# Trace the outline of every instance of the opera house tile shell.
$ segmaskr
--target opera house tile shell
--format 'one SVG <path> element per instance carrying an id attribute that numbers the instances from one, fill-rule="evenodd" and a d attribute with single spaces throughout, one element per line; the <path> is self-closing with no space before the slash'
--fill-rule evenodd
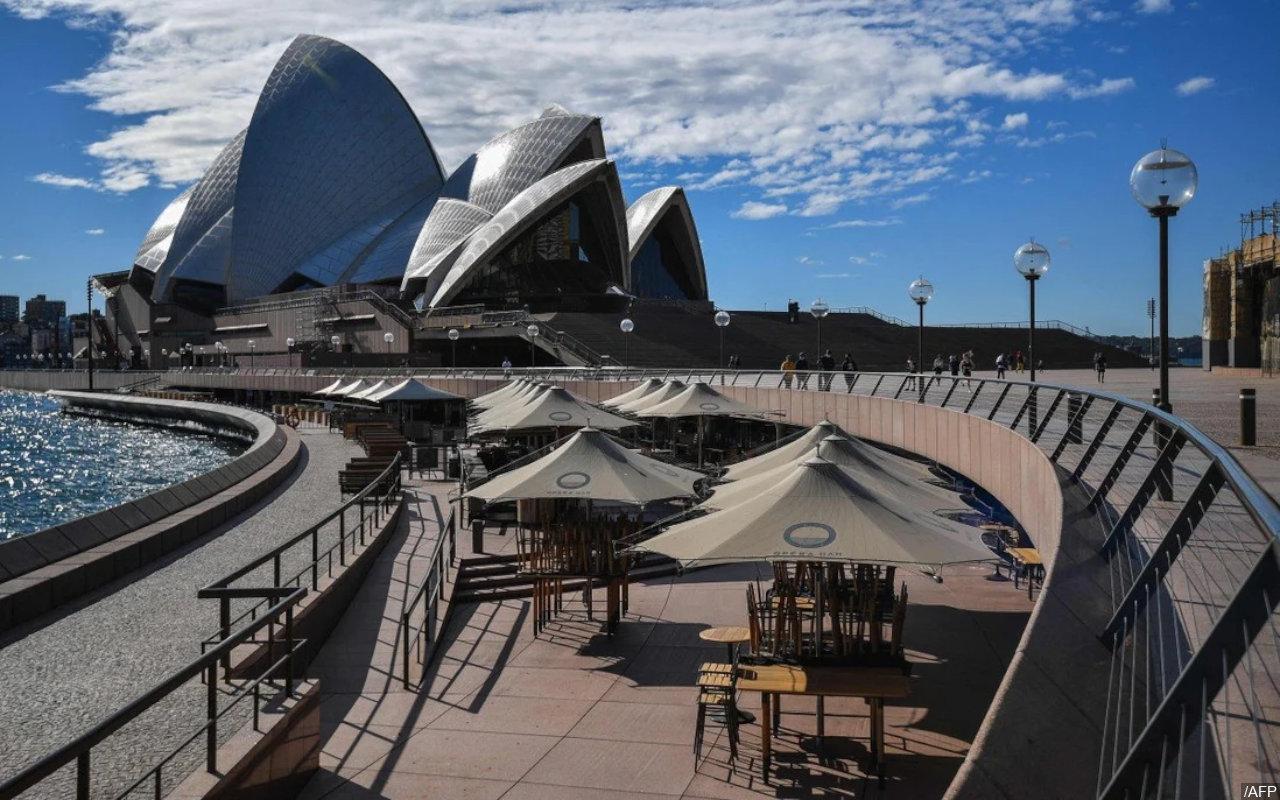
<path id="1" fill-rule="evenodd" d="M 398 90 L 376 66 L 348 46 L 322 37 L 306 35 L 295 38 L 270 73 L 247 127 L 226 146 L 200 181 L 180 194 L 161 213 L 144 238 L 130 271 L 129 282 L 156 303 L 172 303 L 203 313 L 265 295 L 336 285 L 379 284 L 395 286 L 422 308 L 473 302 L 502 307 L 548 304 L 566 298 L 628 296 L 707 300 L 705 267 L 692 215 L 683 191 L 673 186 L 650 191 L 627 209 L 615 164 L 607 158 L 600 120 L 552 105 L 535 120 L 492 138 L 447 177 L 423 127 Z"/>

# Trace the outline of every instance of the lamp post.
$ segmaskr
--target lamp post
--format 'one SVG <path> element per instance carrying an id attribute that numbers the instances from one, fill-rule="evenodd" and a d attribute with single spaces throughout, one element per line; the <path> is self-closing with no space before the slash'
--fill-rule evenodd
<path id="1" fill-rule="evenodd" d="M 395 338 L 393 332 L 389 331 L 383 333 L 383 339 L 386 344 L 387 352 L 388 356 L 390 356 L 391 348 L 393 342 Z"/>
<path id="2" fill-rule="evenodd" d="M 451 343 L 452 368 L 456 370 L 456 343 L 460 337 L 460 333 L 455 327 L 448 330 L 447 336 Z"/>
<path id="3" fill-rule="evenodd" d="M 1149 354 L 1148 360 L 1151 369 L 1154 370 L 1156 365 L 1155 348 L 1155 318 L 1156 314 L 1154 298 L 1150 298 L 1147 302 L 1147 314 L 1149 319 L 1150 325 Z"/>
<path id="4" fill-rule="evenodd" d="M 635 326 L 633 321 L 629 318 L 625 318 L 619 322 L 619 327 L 624 336 L 624 358 L 623 367 L 629 367 L 629 336 L 633 331 Z"/>
<path id="5" fill-rule="evenodd" d="M 288 366 L 292 369 L 292 355 L 297 341 L 292 337 L 287 337 L 286 342 L 288 361 Z"/>
<path id="6" fill-rule="evenodd" d="M 731 321 L 731 316 L 727 311 L 719 310 L 714 317 L 714 321 L 719 330 L 719 364 L 722 368 L 724 364 L 724 336 L 725 328 L 728 327 Z"/>
<path id="7" fill-rule="evenodd" d="M 922 276 L 910 284 L 908 292 L 909 296 L 918 306 L 918 319 L 917 356 L 915 367 L 917 373 L 922 372 L 923 356 L 923 334 L 925 306 L 931 299 L 934 293 L 934 285 Z M 924 403 L 924 391 L 923 382 L 917 381 L 918 402 Z"/>
<path id="8" fill-rule="evenodd" d="M 1031 383 L 1036 381 L 1036 363 L 1034 353 L 1035 309 L 1035 284 L 1049 269 L 1051 259 L 1048 249 L 1032 240 L 1017 249 L 1014 255 L 1014 264 L 1017 271 L 1027 280 L 1029 288 L 1029 312 L 1030 316 L 1027 360 L 1029 367 Z"/>
<path id="9" fill-rule="evenodd" d="M 1168 220 L 1195 195 L 1198 183 L 1198 174 L 1194 163 L 1184 153 L 1168 149 L 1163 141 L 1160 148 L 1145 155 L 1133 167 L 1130 177 L 1130 187 L 1135 200 L 1148 210 L 1149 214 L 1159 220 L 1159 370 L 1160 408 L 1167 412 L 1171 411 L 1168 377 L 1169 346 L 1168 337 Z"/>
<path id="10" fill-rule="evenodd" d="M 247 343 L 250 353 L 250 368 L 253 369 L 256 349 L 256 344 L 255 340 L 250 339 Z"/>
<path id="11" fill-rule="evenodd" d="M 185 342 L 182 348 L 183 354 L 180 358 L 180 365 L 182 365 L 185 359 L 185 365 L 189 366 L 194 364 L 193 355 L 192 357 L 193 350 L 192 346 L 189 342 Z"/>
<path id="12" fill-rule="evenodd" d="M 827 303 L 820 299 L 818 299 L 811 304 L 810 311 L 811 315 L 817 320 L 817 345 L 816 358 L 820 359 L 823 353 L 822 346 L 822 321 L 828 314 L 830 309 Z"/>
<path id="13" fill-rule="evenodd" d="M 88 385 L 88 390 L 93 392 L 94 388 L 93 375 L 94 365 L 93 358 L 92 289 L 93 281 L 91 277 L 86 283 L 86 294 L 88 313 L 86 320 L 86 329 Z"/>
<path id="14" fill-rule="evenodd" d="M 526 330 L 530 340 L 531 360 L 530 364 L 531 368 L 536 366 L 536 359 L 535 342 L 540 333 L 539 327 L 535 324 L 530 324 Z"/>

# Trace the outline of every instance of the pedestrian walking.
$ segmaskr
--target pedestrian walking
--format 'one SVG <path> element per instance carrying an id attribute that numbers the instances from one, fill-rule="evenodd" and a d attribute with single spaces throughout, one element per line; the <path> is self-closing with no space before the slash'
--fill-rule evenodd
<path id="1" fill-rule="evenodd" d="M 1024 357 L 1022 352 L 1019 348 L 1014 355 L 1014 360 L 1015 372 L 1022 373 L 1024 369 Z"/>
<path id="2" fill-rule="evenodd" d="M 834 378 L 835 360 L 829 348 L 819 357 L 819 365 L 821 372 L 819 376 L 820 391 L 829 391 L 832 382 Z"/>
<path id="3" fill-rule="evenodd" d="M 960 358 L 953 353 L 948 357 L 948 364 L 950 373 L 953 378 L 958 377 L 960 365 Z"/>
<path id="4" fill-rule="evenodd" d="M 1094 364 L 1098 383 L 1105 383 L 1106 359 L 1105 353 L 1097 352 L 1094 357 Z"/>
<path id="5" fill-rule="evenodd" d="M 968 350 L 963 353 L 961 358 L 960 365 L 961 370 L 965 379 L 965 386 L 971 389 L 971 378 L 974 367 L 974 354 L 972 350 Z"/>
<path id="6" fill-rule="evenodd" d="M 504 377 L 509 377 L 512 367 L 512 363 L 508 357 L 504 357 L 501 366 L 504 373 Z"/>
<path id="7" fill-rule="evenodd" d="M 1003 353 L 1001 353 L 996 356 L 995 366 L 998 379 L 1004 379 L 1006 374 L 1007 364 L 1007 356 Z"/>
<path id="8" fill-rule="evenodd" d="M 782 384 L 783 388 L 790 389 L 792 386 L 793 377 L 796 367 L 796 363 L 790 354 L 787 354 L 781 364 L 780 368 L 782 372 Z"/>
<path id="9" fill-rule="evenodd" d="M 851 391 L 856 379 L 857 365 L 849 353 L 845 353 L 840 368 L 844 374 L 847 391 Z"/>
<path id="10" fill-rule="evenodd" d="M 908 376 L 905 382 L 906 388 L 914 390 L 916 388 L 917 380 L 916 375 L 917 367 L 912 358 L 908 357 L 906 361 L 906 370 Z"/>
<path id="11" fill-rule="evenodd" d="M 795 364 L 797 388 L 806 390 L 808 381 L 808 370 L 809 366 L 806 354 L 804 352 L 800 352 Z"/>

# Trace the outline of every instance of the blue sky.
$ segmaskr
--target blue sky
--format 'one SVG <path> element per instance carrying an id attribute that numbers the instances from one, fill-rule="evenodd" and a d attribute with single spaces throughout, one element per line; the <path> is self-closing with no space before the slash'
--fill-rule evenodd
<path id="1" fill-rule="evenodd" d="M 0 294 L 46 293 L 82 306 L 86 275 L 128 267 L 146 228 L 178 190 L 196 179 L 225 142 L 248 122 L 257 90 L 294 33 L 334 36 L 364 53 L 399 85 L 450 169 L 493 134 L 532 118 L 551 102 L 600 117 L 630 200 L 656 185 L 685 184 L 703 241 L 713 299 L 726 307 L 781 308 L 788 297 L 840 306 L 867 305 L 906 319 L 914 314 L 905 287 L 921 273 L 938 287 L 928 315 L 932 322 L 1013 321 L 1026 317 L 1026 287 L 1012 269 L 1012 252 L 1031 235 L 1051 249 L 1054 264 L 1038 289 L 1038 314 L 1109 333 L 1145 333 L 1145 300 L 1156 292 L 1156 225 L 1128 194 L 1128 170 L 1163 138 L 1196 160 L 1202 181 L 1196 197 L 1172 223 L 1172 331 L 1179 336 L 1199 333 L 1202 260 L 1239 243 L 1239 213 L 1280 199 L 1280 150 L 1265 132 L 1280 125 L 1274 94 L 1280 59 L 1273 37 L 1280 9 L 1268 0 L 1193 3 L 1182 0 L 951 0 L 944 2 L 801 0 L 551 3 L 474 0 L 464 3 L 221 0 L 0 0 L 0 154 Z"/>

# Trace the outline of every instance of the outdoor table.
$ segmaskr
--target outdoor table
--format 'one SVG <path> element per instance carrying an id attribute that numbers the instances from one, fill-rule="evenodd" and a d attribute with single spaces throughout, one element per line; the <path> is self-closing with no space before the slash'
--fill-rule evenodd
<path id="1" fill-rule="evenodd" d="M 1015 572 L 1015 589 L 1016 587 L 1019 573 L 1025 573 L 1028 589 L 1028 600 L 1032 599 L 1033 577 L 1038 572 L 1043 580 L 1043 561 L 1036 548 L 1007 548 L 1007 552 L 1021 569 Z"/>
<path id="2" fill-rule="evenodd" d="M 760 691 L 761 697 L 762 776 L 768 781 L 771 762 L 771 728 L 776 728 L 780 714 L 780 694 L 817 696 L 817 730 L 819 747 L 823 744 L 825 724 L 824 700 L 826 696 L 864 697 L 870 705 L 870 733 L 873 765 L 882 786 L 884 782 L 884 732 L 883 699 L 906 697 L 909 692 L 909 679 L 898 667 L 809 667 L 785 665 L 741 667 L 738 688 L 744 691 Z"/>

